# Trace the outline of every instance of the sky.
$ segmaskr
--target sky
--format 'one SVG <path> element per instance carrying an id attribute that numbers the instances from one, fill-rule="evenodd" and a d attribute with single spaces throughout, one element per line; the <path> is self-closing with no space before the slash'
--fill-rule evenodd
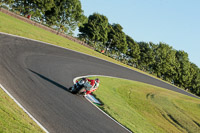
<path id="1" fill-rule="evenodd" d="M 125 34 L 131 36 L 134 40 L 138 42 L 142 41 L 147 42 L 152 42 L 155 44 L 162 42 L 167 44 L 171 46 L 177 50 L 182 50 L 188 53 L 190 61 L 195 64 L 200 68 L 200 0 L 122 0 L 80 0 L 82 7 L 84 11 L 84 15 L 88 16 L 94 13 L 98 13 L 103 15 L 107 17 L 110 24 L 117 23 L 121 25 Z"/>

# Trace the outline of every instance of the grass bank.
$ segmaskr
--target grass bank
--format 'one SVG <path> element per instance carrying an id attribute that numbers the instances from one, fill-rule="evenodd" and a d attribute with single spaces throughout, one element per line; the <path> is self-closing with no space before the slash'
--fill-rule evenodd
<path id="1" fill-rule="evenodd" d="M 200 119 L 199 108 L 200 110 L 199 100 L 187 97 L 180 94 L 156 87 L 136 82 L 127 81 L 123 81 L 116 79 L 101 78 L 101 84 L 100 89 L 95 92 L 98 98 L 102 100 L 105 105 L 100 107 L 103 109 L 113 117 L 121 123 L 130 129 L 135 132 L 147 133 L 154 132 L 192 132 L 196 132 L 200 131 Z M 115 60 L 101 54 L 74 42 L 29 24 L 7 15 L 0 12 L 0 32 L 4 32 L 21 36 L 33 39 L 42 41 L 81 52 L 104 59 L 108 61 L 122 65 L 130 68 L 136 70 Z M 33 125 L 33 122 L 27 118 L 26 119 L 22 119 L 26 114 L 17 109 L 17 105 L 14 105 L 14 103 L 4 96 L 4 92 L 0 92 L 1 96 L 2 95 L 0 100 L 5 102 L 5 104 L 0 103 L 1 107 L 0 118 L 0 131 L 7 132 L 40 132 L 40 130 L 36 131 L 27 129 L 33 129 L 28 125 Z M 10 102 L 13 106 L 6 107 Z M 7 113 L 7 109 L 11 111 L 11 113 Z M 18 121 L 18 120 L 25 122 L 23 123 Z M 21 127 L 17 124 L 21 123 Z M 18 114 L 14 114 L 18 112 Z"/>
<path id="2" fill-rule="evenodd" d="M 122 65 L 145 74 L 152 76 L 153 75 L 151 75 L 133 67 L 131 67 L 113 59 L 95 51 L 84 46 L 67 39 L 63 37 L 57 35 L 45 30 L 27 23 L 15 18 L 0 12 L 0 32 L 3 32 L 16 35 L 41 41 L 49 43 L 66 48 L 80 52 L 94 56 L 111 62 Z M 155 78 L 157 78 L 156 76 Z"/>
<path id="3" fill-rule="evenodd" d="M 76 51 L 80 52 L 93 56 L 106 60 L 110 62 L 118 64 L 134 70 L 147 75 L 155 78 L 159 80 L 161 80 L 161 79 L 153 75 L 130 66 L 122 63 L 109 57 L 95 51 L 84 46 L 67 39 L 40 28 L 32 25 L 28 23 L 22 21 L 13 17 L 0 12 L 0 32 L 3 32 L 11 34 L 17 35 L 28 38 L 45 42 L 49 43 Z M 169 83 L 169 82 L 162 80 L 164 82 Z"/>
<path id="4" fill-rule="evenodd" d="M 153 75 L 146 72 L 142 71 L 138 69 L 122 63 L 109 57 L 95 51 L 84 46 L 67 39 L 40 28 L 32 25 L 28 23 L 22 21 L 13 17 L 0 12 L 0 32 L 3 32 L 20 36 L 28 38 L 45 42 L 49 43 L 66 48 L 76 51 L 80 52 L 93 56 L 106 60 L 110 62 L 118 64 L 134 70 L 147 75 L 155 78 L 159 80 L 161 80 L 161 79 Z M 169 83 L 169 82 L 162 80 L 164 82 Z"/>
<path id="5" fill-rule="evenodd" d="M 44 132 L 27 114 L 20 108 L 18 106 L 0 87 L 0 132 L 3 133 L 20 133 L 24 132 L 35 133 L 40 133 Z"/>
<path id="6" fill-rule="evenodd" d="M 198 99 L 189 97 L 175 92 L 154 86 L 138 82 L 113 78 L 98 77 L 101 81 L 100 88 L 94 93 L 98 99 L 99 99 L 105 104 L 102 106 L 98 106 L 110 115 L 115 119 L 134 132 L 141 133 L 173 133 L 171 132 L 178 133 L 185 133 L 189 132 L 194 133 L 200 133 L 200 100 Z"/>

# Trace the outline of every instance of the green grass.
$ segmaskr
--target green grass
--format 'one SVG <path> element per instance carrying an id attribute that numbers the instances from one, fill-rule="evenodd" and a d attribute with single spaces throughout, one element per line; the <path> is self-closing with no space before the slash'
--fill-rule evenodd
<path id="1" fill-rule="evenodd" d="M 60 46 L 66 48 L 76 51 L 91 55 L 108 61 L 111 62 L 121 65 L 134 70 L 150 76 L 155 78 L 159 80 L 161 80 L 161 79 L 155 76 L 148 73 L 122 63 L 109 57 L 95 51 L 84 46 L 69 40 L 60 36 L 54 34 L 50 32 L 22 21 L 20 20 L 0 12 L 0 32 L 3 32 L 16 35 L 41 41 L 49 43 Z M 169 83 L 169 82 L 162 80 L 164 82 Z"/>
<path id="2" fill-rule="evenodd" d="M 200 130 L 200 107 L 199 100 L 192 98 L 173 92 L 160 88 L 144 84 L 143 83 L 127 81 L 119 79 L 112 79 L 104 78 L 100 77 L 101 81 L 100 89 L 98 89 L 95 93 L 97 96 L 104 104 L 101 108 L 103 109 L 113 117 L 121 123 L 130 129 L 135 132 L 147 133 L 156 132 L 176 132 L 174 133 L 183 132 L 191 132 L 198 133 Z M 0 12 L 0 32 L 4 32 L 21 36 L 50 43 L 94 56 L 122 65 L 141 72 L 141 71 L 128 66 L 92 50 L 74 42 L 39 28 L 32 25 L 19 20 L 7 15 Z M 34 130 L 37 126 L 30 127 L 24 125 L 35 125 L 27 118 L 23 119 L 26 115 L 22 110 L 21 112 L 13 102 L 9 98 L 5 98 L 4 92 L 0 92 L 2 101 L 4 101 L 4 106 L 1 102 L 0 111 L 0 132 L 35 132 Z M 6 105 L 10 104 L 11 102 L 12 106 L 7 107 Z M 9 109 L 12 113 L 6 113 Z M 19 122 L 23 126 L 19 127 Z M 23 123 L 18 121 L 18 120 L 25 122 Z M 20 114 L 14 114 L 18 112 Z M 30 131 L 27 129 L 31 129 Z"/>
<path id="3" fill-rule="evenodd" d="M 16 35 L 41 41 L 49 43 L 56 45 L 73 50 L 94 56 L 108 61 L 111 62 L 121 65 L 134 70 L 150 76 L 156 78 L 156 79 L 161 80 L 161 79 L 157 77 L 146 72 L 142 71 L 138 69 L 124 64 L 120 62 L 102 54 L 95 51 L 79 44 L 62 37 L 54 34 L 38 27 L 32 25 L 28 23 L 24 22 L 20 20 L 0 12 L 0 32 L 3 32 Z M 169 82 L 162 80 L 164 82 L 169 83 Z"/>
<path id="4" fill-rule="evenodd" d="M 200 99 L 193 98 L 171 91 L 165 89 L 150 85 L 138 82 L 113 78 L 98 77 L 101 81 L 99 89 L 94 93 L 98 99 L 99 99 L 105 104 L 102 106 L 98 106 L 110 115 L 115 119 L 134 132 L 143 133 L 166 133 L 164 132 L 173 133 L 171 132 L 178 133 L 190 132 L 193 133 L 200 133 Z"/>
<path id="5" fill-rule="evenodd" d="M 17 105 L 0 87 L 0 133 L 19 133 L 26 132 L 35 133 L 44 132 L 25 112 L 20 108 Z"/>
<path id="6" fill-rule="evenodd" d="M 20 20 L 0 12 L 0 32 L 3 32 L 16 35 L 41 41 L 49 43 L 56 45 L 73 50 L 91 55 L 99 58 L 104 59 L 111 62 L 119 64 L 143 73 L 149 75 L 148 73 L 145 73 L 142 71 L 133 67 L 131 67 L 113 59 L 95 51 L 79 44 L 62 37 L 54 34 L 45 30 L 32 25 L 28 23 L 24 22 Z"/>

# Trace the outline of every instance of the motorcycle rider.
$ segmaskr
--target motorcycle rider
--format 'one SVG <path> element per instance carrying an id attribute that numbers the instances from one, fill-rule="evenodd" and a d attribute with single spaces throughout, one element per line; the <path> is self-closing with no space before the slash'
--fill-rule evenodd
<path id="1" fill-rule="evenodd" d="M 100 81 L 97 77 L 95 80 L 87 79 L 88 82 L 90 82 L 90 85 L 93 87 L 88 91 L 87 89 L 86 94 L 89 94 L 97 90 L 99 86 Z"/>

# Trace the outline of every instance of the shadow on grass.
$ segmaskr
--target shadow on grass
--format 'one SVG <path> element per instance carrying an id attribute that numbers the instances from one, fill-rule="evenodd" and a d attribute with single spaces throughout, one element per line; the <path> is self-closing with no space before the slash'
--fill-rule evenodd
<path id="1" fill-rule="evenodd" d="M 105 104 L 98 98 L 97 98 L 96 94 L 92 93 L 92 95 L 102 104 L 98 104 L 96 105 L 102 106 Z"/>
<path id="2" fill-rule="evenodd" d="M 68 88 L 67 88 L 64 86 L 46 77 L 30 69 L 28 69 L 28 70 L 41 78 L 47 81 L 60 88 L 64 90 L 69 92 Z"/>

